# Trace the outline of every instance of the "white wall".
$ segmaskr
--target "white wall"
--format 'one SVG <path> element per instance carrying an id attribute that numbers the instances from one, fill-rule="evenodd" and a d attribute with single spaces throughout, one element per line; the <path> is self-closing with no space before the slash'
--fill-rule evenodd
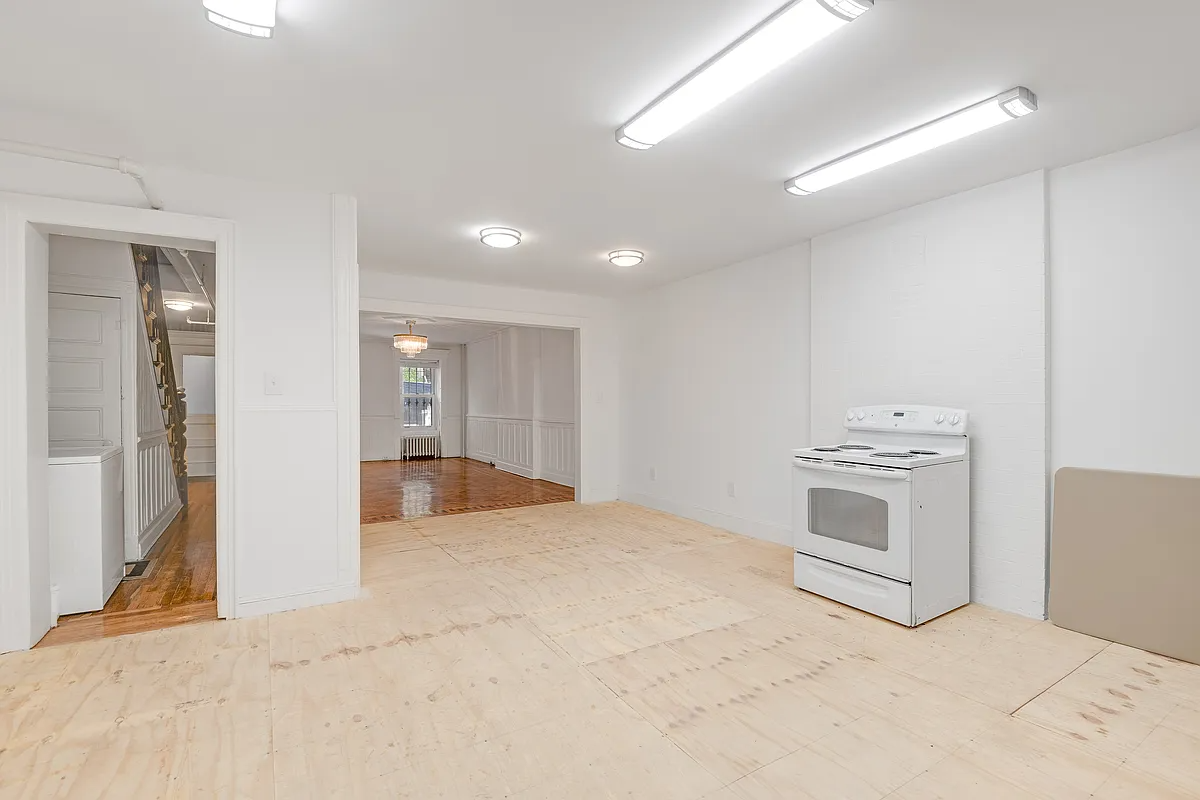
<path id="1" fill-rule="evenodd" d="M 361 340 L 360 345 L 360 456 L 362 461 L 390 460 L 397 457 L 395 440 L 397 425 L 396 415 L 397 377 L 394 354 L 395 350 L 390 342 L 374 340 Z"/>
<path id="2" fill-rule="evenodd" d="M 1044 616 L 1047 530 L 1046 514 L 1045 195 L 1044 174 L 1039 172 L 895 213 L 818 238 L 812 241 L 812 431 L 815 442 L 842 441 L 844 412 L 849 406 L 895 402 L 961 407 L 971 412 L 972 600 L 1032 617 Z"/>
<path id="3" fill-rule="evenodd" d="M 210 416 L 215 414 L 216 395 L 215 390 L 215 356 L 183 354 L 177 357 L 182 361 L 181 367 L 184 379 L 181 384 L 186 390 L 187 409 L 189 416 L 193 415 Z"/>
<path id="4" fill-rule="evenodd" d="M 574 331 L 560 329 L 511 327 L 466 345 L 467 381 L 466 456 L 495 464 L 498 468 L 532 478 L 544 479 L 567 485 L 575 484 L 575 362 Z"/>
<path id="5" fill-rule="evenodd" d="M 363 461 L 398 459 L 397 439 L 404 434 L 402 409 L 398 401 L 400 380 L 399 368 L 406 359 L 399 355 L 390 340 L 364 339 L 360 342 L 360 387 L 361 443 L 360 456 Z M 441 398 L 440 431 L 443 457 L 451 458 L 463 456 L 463 349 L 461 345 L 430 346 L 419 359 L 438 363 Z"/>
<path id="6" fill-rule="evenodd" d="M 1188 475 L 1200 475 L 1200 414 L 1193 412 L 1200 397 L 1200 140 L 1200 130 L 1051 172 L 1049 183 L 1051 269 L 1050 274 L 1050 342 L 1051 468 L 1066 466 Z"/>
<path id="7" fill-rule="evenodd" d="M 628 305 L 623 340 L 621 498 L 724 527 L 744 534 L 782 543 L 791 543 L 791 450 L 809 444 L 809 245 L 805 244 L 662 287 L 633 299 Z"/>
<path id="8" fill-rule="evenodd" d="M 131 246 L 127 243 L 89 239 L 71 236 L 52 235 L 50 239 L 50 273 L 56 275 L 85 276 L 92 278 L 125 283 L 136 282 Z"/>
<path id="9" fill-rule="evenodd" d="M 578 328 L 577 354 L 579 443 L 577 475 L 579 500 L 590 503 L 616 499 L 618 491 L 618 443 L 620 436 L 619 399 L 618 304 L 612 299 L 369 271 L 369 265 L 361 274 L 361 305 L 364 310 L 389 312 L 538 327 Z"/>
<path id="10" fill-rule="evenodd" d="M 219 478 L 219 491 L 231 491 L 232 502 L 217 510 L 235 535 L 236 549 L 229 560 L 234 585 L 218 585 L 226 614 L 245 615 L 347 598 L 358 593 L 357 382 L 357 257 L 353 200 L 321 193 L 279 189 L 245 181 L 168 169 L 155 169 L 149 178 L 172 215 L 166 225 L 181 229 L 227 230 L 209 219 L 234 221 L 230 252 L 233 271 L 217 302 L 229 311 L 227 328 L 218 329 L 218 351 L 225 331 L 235 342 L 231 387 L 235 435 L 221 422 L 232 443 L 224 458 L 237 469 Z M 7 155 L 0 162 L 0 191 L 125 203 L 131 202 L 128 179 L 105 171 Z M 31 208 L 88 219 L 147 220 L 151 212 L 128 213 L 99 206 L 93 211 L 14 194 L 0 197 L 6 215 L 17 220 Z M 0 319 L 28 320 L 30 330 L 37 331 L 36 309 L 15 313 L 6 290 Z M 21 267 L 6 258 L 5 276 L 24 297 L 23 278 L 10 276 Z M 40 490 L 21 484 L 12 487 L 42 505 Z M 3 339 L 24 353 L 26 334 L 12 337 L 6 328 Z M 280 393 L 266 394 L 267 378 L 273 378 Z M 25 234 L 18 224 L 5 229 L 8 236 Z M 277 303 L 281 285 L 286 287 L 287 303 Z M 38 405 L 30 407 L 29 424 L 34 426 Z M 38 392 L 23 378 L 32 399 Z"/>

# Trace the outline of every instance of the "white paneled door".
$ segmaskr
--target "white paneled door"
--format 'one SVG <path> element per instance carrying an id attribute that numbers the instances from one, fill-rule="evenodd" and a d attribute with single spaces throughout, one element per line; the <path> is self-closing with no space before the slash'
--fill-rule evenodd
<path id="1" fill-rule="evenodd" d="M 83 296 L 53 292 L 49 294 L 48 333 L 48 406 L 49 442 L 51 447 L 90 446 L 102 444 L 121 445 L 121 378 L 120 301 L 115 298 Z"/>

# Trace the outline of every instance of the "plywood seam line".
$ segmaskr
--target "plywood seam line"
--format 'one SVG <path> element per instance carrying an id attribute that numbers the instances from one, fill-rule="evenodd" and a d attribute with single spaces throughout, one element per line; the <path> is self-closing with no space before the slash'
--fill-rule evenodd
<path id="1" fill-rule="evenodd" d="M 129 176 L 136 182 L 153 210 L 163 210 L 162 200 L 147 184 L 144 168 L 139 164 L 126 158 L 99 155 L 16 141 L 0 139 L 0 150 L 22 155 L 77 164 L 116 171 Z"/>

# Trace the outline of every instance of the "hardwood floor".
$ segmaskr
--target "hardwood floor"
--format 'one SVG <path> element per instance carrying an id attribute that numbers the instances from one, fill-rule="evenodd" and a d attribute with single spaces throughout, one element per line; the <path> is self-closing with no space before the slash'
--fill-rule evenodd
<path id="1" fill-rule="evenodd" d="M 368 524 L 407 519 L 574 501 L 574 489 L 545 481 L 529 479 L 499 470 L 479 461 L 461 458 L 404 461 L 363 462 L 361 466 L 361 523 Z"/>
<path id="2" fill-rule="evenodd" d="M 792 550 L 616 502 L 597 506 L 562 504 L 391 523 L 363 528 L 363 600 L 243 620 L 217 621 L 0 657 L 0 797 L 450 798 L 714 800 L 1085 800 L 1179 800 L 1200 797 L 1200 668 L 974 605 L 910 631 L 791 588 Z"/>
<path id="3" fill-rule="evenodd" d="M 149 555 L 150 565 L 144 577 L 122 581 L 101 611 L 62 617 L 59 622 L 38 644 L 39 648 L 60 644 L 121 635 L 216 618 L 215 483 L 214 479 L 191 479 L 189 483 L 189 504 L 164 531 Z"/>

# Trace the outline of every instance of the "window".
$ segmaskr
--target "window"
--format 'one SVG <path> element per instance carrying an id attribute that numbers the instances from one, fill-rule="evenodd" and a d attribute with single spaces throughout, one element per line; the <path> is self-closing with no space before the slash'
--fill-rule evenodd
<path id="1" fill-rule="evenodd" d="M 437 393 L 436 389 L 437 367 L 431 364 L 406 364 L 401 366 L 401 396 L 403 411 L 403 425 L 405 429 L 436 429 L 438 424 Z"/>

